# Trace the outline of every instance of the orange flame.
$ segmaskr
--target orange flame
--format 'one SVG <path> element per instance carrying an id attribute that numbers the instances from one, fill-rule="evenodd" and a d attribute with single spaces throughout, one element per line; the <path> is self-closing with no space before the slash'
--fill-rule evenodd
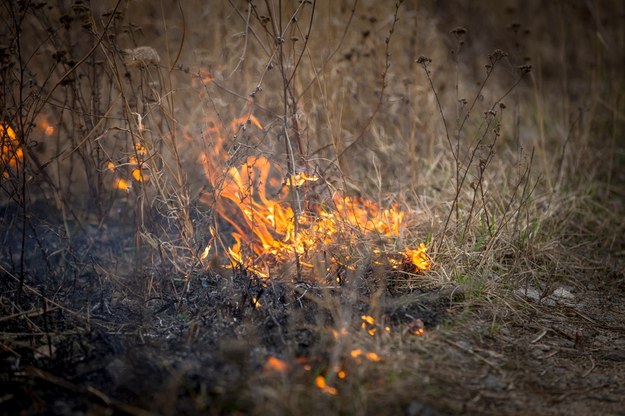
<path id="1" fill-rule="evenodd" d="M 369 352 L 365 355 L 367 359 L 373 362 L 377 362 L 381 361 L 381 358 L 377 353 L 373 352 Z"/>
<path id="2" fill-rule="evenodd" d="M 128 182 L 128 181 L 122 178 L 116 178 L 114 184 L 114 188 L 125 191 L 125 192 L 129 192 L 131 188 L 131 186 Z"/>
<path id="3" fill-rule="evenodd" d="M 382 360 L 380 356 L 377 353 L 373 352 L 366 352 L 359 348 L 358 348 L 351 351 L 350 354 L 352 358 L 357 359 L 363 356 L 370 361 L 374 362 L 378 362 Z"/>
<path id="4" fill-rule="evenodd" d="M 211 246 L 212 245 L 207 245 L 200 256 L 200 259 L 203 260 L 207 258 L 210 252 Z"/>
<path id="5" fill-rule="evenodd" d="M 336 329 L 332 329 L 332 332 L 334 339 L 338 340 L 341 337 L 347 336 L 348 332 L 347 328 L 343 327 L 342 327 L 337 331 Z"/>
<path id="6" fill-rule="evenodd" d="M 216 213 L 232 227 L 231 237 L 233 241 L 223 247 L 232 265 L 240 266 L 262 278 L 268 278 L 271 274 L 271 267 L 278 263 L 294 261 L 296 255 L 300 265 L 309 270 L 313 270 L 318 254 L 330 247 L 337 247 L 332 252 L 335 257 L 329 260 L 351 269 L 349 248 L 344 243 L 368 235 L 385 238 L 390 242 L 401 237 L 405 214 L 396 205 L 384 210 L 376 202 L 362 198 L 345 196 L 337 192 L 323 196 L 315 194 L 315 199 L 307 201 L 307 193 L 320 178 L 306 171 L 286 174 L 264 156 L 250 156 L 235 167 L 231 163 L 232 145 L 227 145 L 224 132 L 235 133 L 249 124 L 261 130 L 263 126 L 252 113 L 251 103 L 246 115 L 232 121 L 227 128 L 218 122 L 210 122 L 204 138 L 212 152 L 199 155 L 206 175 L 215 191 L 201 195 L 201 201 L 214 208 Z M 430 268 L 425 245 L 421 244 L 417 249 L 406 248 L 401 255 L 418 270 L 426 270 Z"/>
<path id="7" fill-rule="evenodd" d="M 336 396 L 338 394 L 338 390 L 334 387 L 329 386 L 326 382 L 325 377 L 324 377 L 320 375 L 316 377 L 315 381 L 315 385 L 324 392 L 328 394 Z"/>
<path id="8" fill-rule="evenodd" d="M 8 166 L 12 170 L 16 169 L 22 160 L 23 158 L 23 152 L 15 131 L 9 126 L 0 125 L 0 141 L 1 145 L 0 150 L 0 158 L 5 166 Z M 6 178 L 9 177 L 9 172 L 2 169 L 2 176 Z"/>
<path id="9" fill-rule="evenodd" d="M 406 332 L 410 333 L 411 335 L 420 336 L 424 335 L 425 333 L 425 327 L 423 321 L 420 319 L 414 319 L 408 326 L 406 330 Z"/>
<path id="10" fill-rule="evenodd" d="M 48 117 L 43 115 L 42 114 L 39 121 L 38 126 L 44 133 L 48 137 L 53 135 L 55 131 L 55 127 L 48 122 Z"/>
<path id="11" fill-rule="evenodd" d="M 262 130 L 263 127 L 257 118 L 253 114 L 249 114 L 244 116 L 237 118 L 232 121 L 230 125 L 232 131 L 235 132 L 239 130 L 240 128 L 245 129 L 246 124 L 252 124 Z"/>
<path id="12" fill-rule="evenodd" d="M 375 319 L 371 316 L 367 315 L 362 315 L 361 318 L 363 322 L 361 323 L 361 327 L 362 329 L 367 331 L 367 332 L 370 336 L 374 336 L 375 335 L 377 330 L 376 323 Z"/>
<path id="13" fill-rule="evenodd" d="M 280 373 L 286 373 L 290 368 L 289 364 L 285 361 L 273 356 L 269 356 L 265 365 L 264 370 L 265 373 L 275 372 Z"/>
<path id="14" fill-rule="evenodd" d="M 405 254 L 417 268 L 419 270 L 428 270 L 431 266 L 429 258 L 426 253 L 427 252 L 427 248 L 424 243 L 420 243 L 418 248 L 414 249 L 406 248 L 404 252 Z"/>

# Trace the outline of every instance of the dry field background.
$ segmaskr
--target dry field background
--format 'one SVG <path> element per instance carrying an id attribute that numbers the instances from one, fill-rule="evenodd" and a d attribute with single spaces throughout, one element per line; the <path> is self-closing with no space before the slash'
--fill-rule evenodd
<path id="1" fill-rule="evenodd" d="M 0 205 L 0 411 L 7 414 L 225 414 L 498 414 L 619 414 L 625 406 L 624 229 L 625 7 L 618 2 L 483 2 L 277 1 L 10 1 L 2 3 Z"/>

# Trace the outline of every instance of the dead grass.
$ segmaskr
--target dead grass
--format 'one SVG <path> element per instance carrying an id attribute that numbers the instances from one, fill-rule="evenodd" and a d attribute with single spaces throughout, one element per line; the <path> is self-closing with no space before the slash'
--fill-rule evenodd
<path id="1" fill-rule="evenodd" d="M 161 413 L 352 414 L 516 414 L 544 409 L 523 403 L 542 398 L 567 414 L 583 414 L 587 407 L 564 404 L 565 386 L 545 397 L 531 390 L 540 366 L 529 365 L 543 336 L 552 337 L 539 360 L 555 357 L 566 373 L 543 370 L 550 381 L 591 373 L 578 355 L 591 350 L 606 355 L 598 337 L 609 343 L 622 328 L 597 320 L 606 289 L 623 298 L 623 147 L 623 47 L 622 7 L 614 4 L 576 5 L 530 3 L 512 7 L 458 3 L 453 5 L 365 2 L 343 2 L 251 3 L 234 1 L 210 5 L 163 0 L 90 5 L 81 2 L 11 3 L 2 6 L 3 40 L 1 51 L 2 162 L 0 169 L 2 308 L 6 325 L 0 345 L 7 354 L 4 382 L 44 382 L 87 398 L 93 405 L 137 414 L 142 409 Z M 357 196 L 406 213 L 398 235 L 383 235 L 343 221 L 339 238 L 283 258 L 255 253 L 253 243 L 243 244 L 241 265 L 228 252 L 238 232 L 245 238 L 260 221 L 243 222 L 244 210 L 224 215 L 232 170 L 246 164 L 247 186 L 239 188 L 243 207 L 253 205 L 252 192 L 276 180 L 272 190 L 297 218 L 336 207 L 335 195 Z M 120 362 L 103 370 L 112 381 L 110 389 L 95 375 L 91 391 L 77 387 L 88 370 L 61 371 L 90 354 L 78 352 L 81 330 L 97 339 L 83 349 Z M 401 251 L 425 241 L 433 268 L 423 273 L 401 261 Z M 153 386 L 142 386 L 121 373 L 155 375 Z M 15 409 L 25 406 L 23 394 L 12 390 L 4 400 Z M 301 172 L 321 178 L 311 185 L 292 186 Z M 258 173 L 261 156 L 273 165 L 266 178 Z M 593 390 L 601 383 L 590 376 L 580 389 Z M 262 280 L 258 264 L 269 265 L 270 277 Z M 561 293 L 570 293 L 579 303 L 567 305 Z M 46 404 L 35 403 L 29 412 L 46 412 Z M 66 356 L 53 356 L 52 347 L 65 348 Z M 163 392 L 163 403 L 144 399 Z M 295 236 L 308 228 L 294 221 Z M 278 360 L 278 368 L 268 368 L 269 356 Z M 149 366 L 140 364 L 142 355 L 154 360 Z M 143 346 L 131 355 L 133 339 Z M 70 401 L 60 392 L 54 403 Z M 615 409 L 604 399 L 606 414 Z M 263 261 L 247 264 L 245 256 Z"/>

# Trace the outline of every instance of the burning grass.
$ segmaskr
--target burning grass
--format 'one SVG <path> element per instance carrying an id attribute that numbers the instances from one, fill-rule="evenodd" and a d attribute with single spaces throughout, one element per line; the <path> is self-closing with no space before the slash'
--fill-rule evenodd
<path id="1" fill-rule="evenodd" d="M 348 251 L 342 242 L 349 241 L 357 242 L 374 235 L 387 248 L 373 250 L 378 253 L 390 251 L 402 237 L 405 213 L 397 207 L 383 209 L 370 199 L 346 197 L 328 185 L 314 186 L 321 178 L 310 173 L 300 172 L 293 175 L 286 174 L 275 167 L 264 157 L 249 157 L 242 166 L 229 168 L 224 177 L 215 178 L 214 172 L 224 171 L 219 165 L 227 165 L 228 161 L 212 160 L 209 155 L 203 153 L 202 158 L 206 174 L 215 190 L 212 194 L 202 196 L 200 200 L 215 208 L 215 212 L 235 230 L 232 234 L 235 243 L 227 248 L 217 227 L 212 228 L 211 243 L 205 248 L 202 257 L 207 257 L 212 250 L 219 254 L 219 246 L 223 247 L 233 265 L 241 265 L 251 272 L 263 278 L 277 277 L 270 269 L 286 262 L 298 263 L 298 276 L 301 280 L 302 269 L 310 271 L 327 270 L 320 275 L 326 280 L 336 267 L 355 269 L 358 265 L 351 260 L 355 253 Z M 426 253 L 426 246 L 421 242 L 416 248 L 394 248 L 403 254 L 403 263 L 409 263 L 416 272 L 430 269 L 430 261 Z M 391 257 L 394 269 L 402 266 L 402 261 Z M 215 151 L 213 155 L 219 156 L 223 152 Z"/>
<path id="2" fill-rule="evenodd" d="M 62 414 L 76 411 L 186 413 L 371 413 L 484 412 L 491 398 L 514 390 L 508 339 L 524 342 L 513 323 L 535 330 L 531 346 L 554 333 L 565 337 L 569 350 L 582 351 L 588 335 L 551 324 L 545 329 L 532 327 L 548 306 L 574 308 L 579 329 L 591 322 L 610 340 L 615 326 L 600 327 L 594 310 L 570 303 L 584 290 L 599 296 L 592 276 L 608 276 L 622 285 L 622 265 L 611 256 L 622 251 L 622 148 L 617 139 L 622 132 L 621 61 L 622 26 L 612 21 L 618 10 L 593 4 L 591 12 L 605 17 L 605 25 L 593 27 L 576 7 L 564 5 L 560 36 L 534 22 L 536 15 L 555 16 L 553 7 L 532 3 L 506 12 L 516 20 L 512 25 L 482 10 L 480 21 L 455 21 L 472 14 L 400 1 L 391 5 L 380 2 L 230 2 L 212 5 L 207 15 L 196 2 L 114 2 L 104 11 L 82 1 L 49 3 L 9 2 L 1 6 L 5 45 L 0 45 L 0 70 L 5 88 L 0 92 L 0 233 L 0 309 L 1 385 L 7 392 L 0 400 L 12 410 Z M 569 30 L 590 34 L 571 47 Z M 519 21 L 539 27 L 536 38 Z M 560 55 L 544 50 L 561 46 Z"/>

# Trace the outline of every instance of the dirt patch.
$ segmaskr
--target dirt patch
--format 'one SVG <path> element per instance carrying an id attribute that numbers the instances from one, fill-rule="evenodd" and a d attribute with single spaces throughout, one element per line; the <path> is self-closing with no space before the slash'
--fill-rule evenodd
<path id="1" fill-rule="evenodd" d="M 595 413 L 615 415 L 622 414 L 625 394 L 625 372 L 622 366 L 625 328 L 622 323 L 624 294 L 622 274 L 619 278 L 607 277 L 605 281 L 591 283 L 576 290 L 573 297 L 548 305 L 549 299 L 534 301 L 519 293 L 505 300 L 506 305 L 512 303 L 515 307 L 508 316 L 500 316 L 509 308 L 501 304 L 496 308 L 484 308 L 478 314 L 479 318 L 454 327 L 453 331 L 442 331 L 433 342 L 437 353 L 424 363 L 423 370 L 446 392 L 444 404 L 437 402 L 443 412 L 470 414 L 508 414 L 583 415 Z"/>

